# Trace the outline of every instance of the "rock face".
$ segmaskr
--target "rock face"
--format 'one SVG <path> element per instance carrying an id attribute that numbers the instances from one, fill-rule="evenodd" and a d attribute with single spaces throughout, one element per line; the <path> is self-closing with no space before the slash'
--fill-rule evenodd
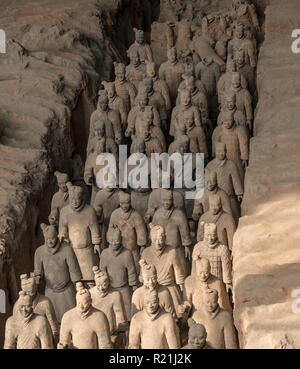
<path id="1" fill-rule="evenodd" d="M 297 290 L 300 286 L 300 254 L 298 245 L 300 224 L 299 191 L 300 186 L 299 149 L 300 132 L 299 127 L 299 88 L 300 78 L 299 55 L 293 54 L 291 50 L 292 39 L 291 35 L 293 30 L 299 28 L 300 20 L 300 4 L 298 0 L 283 1 L 273 0 L 266 9 L 265 17 L 265 40 L 260 52 L 257 73 L 257 80 L 259 97 L 254 124 L 255 136 L 251 139 L 250 150 L 250 160 L 245 179 L 245 191 L 242 209 L 242 217 L 234 237 L 233 256 L 233 279 L 235 301 L 234 320 L 239 332 L 241 348 L 300 348 L 300 320 L 297 311 Z"/>

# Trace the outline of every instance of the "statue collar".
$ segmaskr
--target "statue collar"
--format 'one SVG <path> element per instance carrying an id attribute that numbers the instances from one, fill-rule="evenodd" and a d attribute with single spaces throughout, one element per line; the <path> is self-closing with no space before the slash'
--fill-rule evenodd
<path id="1" fill-rule="evenodd" d="M 161 313 L 161 309 L 159 306 L 158 310 L 153 314 L 149 314 L 145 309 L 145 314 L 148 316 L 151 321 L 155 320 L 160 314 Z"/>
<path id="2" fill-rule="evenodd" d="M 219 167 L 223 167 L 227 162 L 228 158 L 227 160 L 227 157 L 224 158 L 226 159 L 220 160 L 216 158 L 216 161 Z"/>
<path id="3" fill-rule="evenodd" d="M 218 239 L 214 244 L 209 244 L 204 238 L 203 243 L 204 245 L 210 249 L 213 249 L 217 247 L 219 243 Z"/>
<path id="4" fill-rule="evenodd" d="M 85 204 L 86 203 L 82 202 L 81 206 L 75 209 L 72 208 L 73 212 L 79 213 L 85 206 Z"/>
<path id="5" fill-rule="evenodd" d="M 79 312 L 79 316 L 81 320 L 85 320 L 90 314 L 91 310 L 91 306 L 86 312 Z"/>
<path id="6" fill-rule="evenodd" d="M 53 255 L 57 252 L 60 247 L 60 242 L 58 238 L 56 244 L 53 248 L 51 248 L 47 246 L 46 246 L 48 250 L 49 253 Z"/>
<path id="7" fill-rule="evenodd" d="M 205 309 L 204 308 L 205 313 L 209 319 L 210 318 L 212 320 L 217 316 L 220 311 L 220 307 L 219 304 L 215 311 L 211 312 L 209 312 Z"/>

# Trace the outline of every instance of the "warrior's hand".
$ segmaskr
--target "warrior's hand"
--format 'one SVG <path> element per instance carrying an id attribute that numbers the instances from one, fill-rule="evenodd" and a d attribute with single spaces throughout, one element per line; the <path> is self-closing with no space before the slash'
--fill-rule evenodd
<path id="1" fill-rule="evenodd" d="M 248 165 L 248 160 L 242 160 L 242 165 L 245 170 Z"/>
<path id="2" fill-rule="evenodd" d="M 237 198 L 240 203 L 241 203 L 243 199 L 243 195 L 238 195 Z"/>
<path id="3" fill-rule="evenodd" d="M 226 285 L 226 290 L 228 294 L 229 292 L 230 290 L 232 294 L 232 285 L 233 284 L 229 283 L 227 284 Z"/>
<path id="4" fill-rule="evenodd" d="M 93 176 L 92 175 L 88 175 L 85 177 L 85 181 L 86 185 L 91 186 L 93 183 Z"/>
<path id="5" fill-rule="evenodd" d="M 148 224 L 151 220 L 151 215 L 145 215 L 144 217 L 145 223 L 147 223 Z"/>
<path id="6" fill-rule="evenodd" d="M 191 250 L 189 246 L 186 246 L 185 249 L 185 258 L 189 260 L 191 260 Z"/>
<path id="7" fill-rule="evenodd" d="M 58 343 L 57 345 L 57 349 L 67 349 L 68 347 L 68 345 L 62 343 Z"/>
<path id="8" fill-rule="evenodd" d="M 100 245 L 96 244 L 98 245 L 94 245 L 94 254 L 97 254 L 98 253 L 99 258 L 101 254 L 101 250 Z"/>
<path id="9" fill-rule="evenodd" d="M 127 130 L 125 132 L 125 137 L 130 137 L 132 135 L 132 131 L 131 130 L 127 128 Z"/>

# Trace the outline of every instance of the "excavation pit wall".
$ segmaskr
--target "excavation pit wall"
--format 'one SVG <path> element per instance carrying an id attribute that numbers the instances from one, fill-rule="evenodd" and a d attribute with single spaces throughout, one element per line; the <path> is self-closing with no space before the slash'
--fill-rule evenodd
<path id="1" fill-rule="evenodd" d="M 272 0 L 265 10 L 265 39 L 259 54 L 257 71 L 258 101 L 255 115 L 254 128 L 255 134 L 250 143 L 250 159 L 245 178 L 245 191 L 242 207 L 242 213 L 237 230 L 234 236 L 233 257 L 233 279 L 235 306 L 234 313 L 234 321 L 239 333 L 240 344 L 242 348 L 300 348 L 300 338 L 299 334 L 300 324 L 297 301 L 297 291 L 300 287 L 300 253 L 299 249 L 300 227 L 300 207 L 299 202 L 300 180 L 299 149 L 300 131 L 299 121 L 300 111 L 300 56 L 292 53 L 292 31 L 300 27 L 300 4 L 298 0 L 283 1 L 279 0 Z"/>

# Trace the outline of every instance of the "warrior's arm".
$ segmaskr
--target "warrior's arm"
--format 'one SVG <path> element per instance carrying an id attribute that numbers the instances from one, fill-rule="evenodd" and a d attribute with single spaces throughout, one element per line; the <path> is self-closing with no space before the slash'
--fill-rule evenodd
<path id="1" fill-rule="evenodd" d="M 141 333 L 140 328 L 137 322 L 136 315 L 132 318 L 130 325 L 129 336 L 129 349 L 140 349 L 141 347 Z"/>

